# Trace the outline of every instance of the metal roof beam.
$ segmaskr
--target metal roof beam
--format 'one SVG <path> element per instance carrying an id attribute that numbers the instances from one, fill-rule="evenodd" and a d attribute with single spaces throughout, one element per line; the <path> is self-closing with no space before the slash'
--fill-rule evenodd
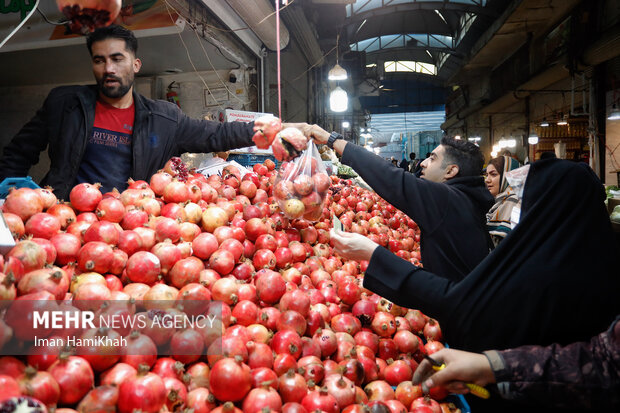
<path id="1" fill-rule="evenodd" d="M 360 22 L 368 18 L 381 16 L 393 13 L 399 13 L 423 10 L 432 11 L 436 10 L 445 11 L 452 11 L 462 13 L 473 13 L 487 16 L 491 18 L 496 18 L 498 13 L 480 4 L 471 4 L 455 3 L 447 1 L 418 1 L 402 4 L 392 4 L 392 0 L 382 0 L 382 6 L 380 7 L 364 10 L 362 5 L 358 12 L 351 12 L 352 5 L 347 5 L 347 12 L 348 16 L 344 24 Z M 370 3 L 366 1 L 366 5 Z"/>

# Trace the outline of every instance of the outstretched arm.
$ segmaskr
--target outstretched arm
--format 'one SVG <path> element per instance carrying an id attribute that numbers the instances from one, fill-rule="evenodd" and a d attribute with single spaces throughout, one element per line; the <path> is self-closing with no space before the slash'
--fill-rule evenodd
<path id="1" fill-rule="evenodd" d="M 47 118 L 46 104 L 42 108 L 38 110 L 35 116 L 26 124 L 22 128 L 8 144 L 4 148 L 2 157 L 0 159 L 0 181 L 8 177 L 22 177 L 27 175 L 31 166 L 38 163 L 40 152 L 46 149 L 48 143 Z"/>
<path id="2" fill-rule="evenodd" d="M 472 382 L 482 386 L 496 382 L 500 395 L 505 398 L 536 405 L 575 409 L 610 409 L 617 411 L 620 404 L 620 323 L 616 323 L 607 331 L 593 338 L 588 342 L 578 342 L 563 347 L 556 344 L 548 346 L 524 346 L 513 349 L 498 351 L 492 350 L 479 354 L 449 349 L 445 349 L 433 354 L 432 358 L 447 365 L 444 369 L 435 372 L 427 360 L 421 362 L 412 380 L 426 387 L 445 386 L 452 392 L 463 393 L 469 391 L 463 382 Z"/>
<path id="3" fill-rule="evenodd" d="M 413 219 L 424 231 L 433 231 L 444 218 L 446 201 L 450 196 L 450 188 L 446 185 L 419 178 L 399 167 L 391 165 L 382 158 L 364 148 L 341 139 L 334 142 L 334 149 L 337 153 L 342 155 L 342 162 L 352 167 L 377 194 Z M 331 134 L 317 125 L 309 125 L 309 133 L 317 144 L 325 144 Z"/>

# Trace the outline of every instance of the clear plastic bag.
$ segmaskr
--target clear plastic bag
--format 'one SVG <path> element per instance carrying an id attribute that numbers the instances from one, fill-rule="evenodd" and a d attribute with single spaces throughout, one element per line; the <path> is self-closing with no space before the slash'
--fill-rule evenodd
<path id="1" fill-rule="evenodd" d="M 327 174 L 316 145 L 311 141 L 307 149 L 295 160 L 283 163 L 278 173 L 274 187 L 273 194 L 284 214 L 290 219 L 303 218 L 313 222 L 318 221 L 322 215 L 327 192 L 331 183 L 331 179 Z"/>

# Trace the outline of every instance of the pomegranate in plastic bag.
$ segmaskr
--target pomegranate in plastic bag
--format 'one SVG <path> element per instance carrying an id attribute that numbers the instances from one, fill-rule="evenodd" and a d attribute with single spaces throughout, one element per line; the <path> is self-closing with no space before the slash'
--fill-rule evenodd
<path id="1" fill-rule="evenodd" d="M 313 142 L 298 158 L 291 162 L 285 162 L 279 170 L 276 180 L 273 193 L 281 209 L 288 218 L 293 219 L 302 217 L 310 221 L 317 221 L 321 217 L 326 193 L 329 187 L 330 179 L 326 172 L 317 149 Z M 274 154 L 275 152 L 275 140 L 274 142 Z"/>

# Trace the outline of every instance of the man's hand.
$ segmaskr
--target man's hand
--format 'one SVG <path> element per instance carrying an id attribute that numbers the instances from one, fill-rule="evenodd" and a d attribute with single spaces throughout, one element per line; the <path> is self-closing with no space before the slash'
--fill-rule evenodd
<path id="1" fill-rule="evenodd" d="M 360 234 L 343 232 L 332 229 L 330 232 L 330 238 L 333 243 L 334 248 L 337 253 L 344 258 L 359 261 L 365 260 L 369 261 L 378 244 Z"/>
<path id="2" fill-rule="evenodd" d="M 303 122 L 299 122 L 301 123 L 283 123 L 282 125 L 282 129 L 292 127 L 297 129 L 300 130 L 305 137 L 310 138 L 312 137 L 310 132 L 312 128 L 313 125 Z"/>
<path id="3" fill-rule="evenodd" d="M 313 138 L 316 144 L 326 144 L 330 135 L 330 132 L 326 131 L 318 125 L 314 124 L 315 125 L 310 125 L 309 133 L 309 137 Z"/>
<path id="4" fill-rule="evenodd" d="M 279 118 L 269 115 L 265 115 L 255 120 L 253 129 L 255 133 L 253 137 L 253 141 L 259 149 L 267 149 L 272 143 L 276 135 L 282 128 L 282 124 Z"/>
<path id="5" fill-rule="evenodd" d="M 489 362 L 486 356 L 482 354 L 473 353 L 451 349 L 443 349 L 429 356 L 433 359 L 446 365 L 442 370 L 435 371 L 428 360 L 423 360 L 419 365 L 414 374 L 413 379 L 414 384 L 421 383 L 426 390 L 436 386 L 445 386 L 450 392 L 457 393 L 467 393 L 469 390 L 464 383 L 473 383 L 482 386 L 495 382 L 495 378 Z"/>

